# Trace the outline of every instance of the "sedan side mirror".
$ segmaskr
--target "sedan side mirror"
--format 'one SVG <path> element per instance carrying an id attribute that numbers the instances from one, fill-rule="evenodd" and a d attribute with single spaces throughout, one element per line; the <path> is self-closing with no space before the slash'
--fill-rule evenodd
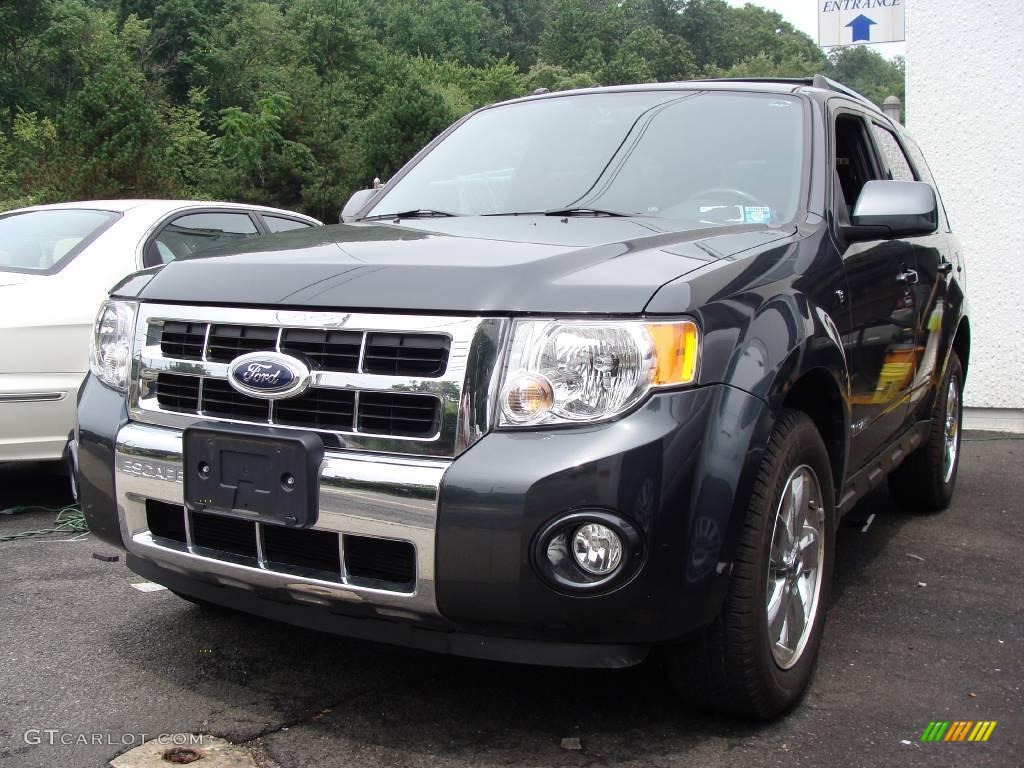
<path id="1" fill-rule="evenodd" d="M 936 230 L 938 225 L 938 213 L 936 197 L 933 188 L 925 182 L 912 181 L 872 180 L 865 184 L 858 198 L 851 220 L 851 226 L 842 228 L 847 240 L 865 240 L 930 234 Z"/>
<path id="2" fill-rule="evenodd" d="M 373 196 L 379 189 L 373 188 L 357 190 L 352 195 L 341 210 L 339 218 L 339 223 L 347 223 L 353 221 L 357 213 L 364 208 Z"/>

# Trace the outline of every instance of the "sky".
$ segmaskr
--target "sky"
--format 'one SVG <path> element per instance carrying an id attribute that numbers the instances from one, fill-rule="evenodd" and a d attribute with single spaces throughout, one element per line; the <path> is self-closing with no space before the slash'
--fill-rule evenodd
<path id="1" fill-rule="evenodd" d="M 732 6 L 742 6 L 749 2 L 776 11 L 797 28 L 805 32 L 817 42 L 818 36 L 817 22 L 818 12 L 817 6 L 820 0 L 726 0 Z M 874 45 L 868 46 L 889 59 L 898 55 L 905 55 L 905 42 Z"/>

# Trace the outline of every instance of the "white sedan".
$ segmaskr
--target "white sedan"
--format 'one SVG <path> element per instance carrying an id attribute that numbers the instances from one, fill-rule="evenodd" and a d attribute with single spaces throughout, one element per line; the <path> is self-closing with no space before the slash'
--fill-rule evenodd
<path id="1" fill-rule="evenodd" d="M 131 272 L 192 254 L 209 245 L 228 240 L 321 225 L 316 219 L 284 210 L 243 204 L 147 200 L 121 200 L 70 203 L 30 207 L 0 214 L 0 462 L 61 459 L 74 426 L 77 391 L 88 368 L 89 340 L 97 309 L 111 287 Z"/>

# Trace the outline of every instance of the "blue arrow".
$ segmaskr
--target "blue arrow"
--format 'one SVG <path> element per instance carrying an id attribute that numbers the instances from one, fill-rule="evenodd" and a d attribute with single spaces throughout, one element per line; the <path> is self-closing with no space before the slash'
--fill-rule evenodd
<path id="1" fill-rule="evenodd" d="M 878 23 L 863 14 L 861 14 L 844 26 L 852 28 L 852 42 L 863 41 L 870 41 L 870 27 Z"/>

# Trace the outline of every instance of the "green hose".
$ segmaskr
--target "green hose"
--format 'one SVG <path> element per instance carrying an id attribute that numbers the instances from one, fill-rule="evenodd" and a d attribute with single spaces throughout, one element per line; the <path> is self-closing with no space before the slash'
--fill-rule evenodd
<path id="1" fill-rule="evenodd" d="M 38 506 L 18 506 L 2 511 L 3 514 L 15 514 L 23 512 L 42 510 L 56 514 L 53 527 L 20 532 L 0 537 L 0 542 L 4 542 L 57 533 L 87 533 L 88 529 L 83 513 L 77 505 L 70 505 L 60 508 L 54 508 Z"/>

